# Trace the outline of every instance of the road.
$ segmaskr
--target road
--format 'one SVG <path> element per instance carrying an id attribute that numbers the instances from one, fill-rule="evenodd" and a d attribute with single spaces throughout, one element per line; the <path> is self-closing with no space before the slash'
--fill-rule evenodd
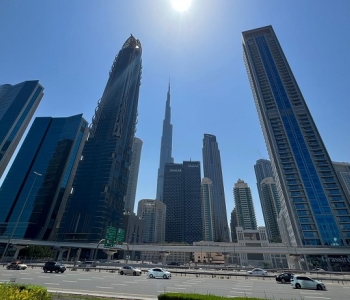
<path id="1" fill-rule="evenodd" d="M 84 270 L 73 271 L 67 270 L 64 274 L 46 273 L 38 268 L 23 270 L 7 270 L 1 267 L 0 272 L 0 282 L 8 282 L 14 277 L 16 283 L 28 283 L 46 286 L 49 291 L 59 292 L 76 293 L 138 299 L 156 299 L 160 293 L 169 292 L 190 292 L 219 295 L 232 297 L 239 296 L 257 297 L 269 299 L 291 299 L 320 300 L 324 299 L 345 300 L 349 300 L 350 282 L 334 280 L 333 281 L 325 281 L 328 291 L 304 290 L 293 290 L 289 284 L 278 284 L 273 277 L 264 278 L 256 277 L 233 276 L 229 278 L 223 276 L 219 276 L 212 278 L 211 276 L 181 275 L 173 273 L 173 278 L 169 280 L 161 279 L 148 279 L 145 274 L 136 277 L 132 276 L 122 276 L 117 273 L 112 273 L 105 271 L 82 271 Z"/>

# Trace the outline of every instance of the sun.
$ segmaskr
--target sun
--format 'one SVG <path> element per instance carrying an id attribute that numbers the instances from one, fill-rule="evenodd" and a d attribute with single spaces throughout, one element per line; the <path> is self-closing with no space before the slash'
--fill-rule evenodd
<path id="1" fill-rule="evenodd" d="M 175 10 L 180 11 L 186 11 L 189 7 L 191 4 L 191 0 L 171 0 L 172 5 Z"/>

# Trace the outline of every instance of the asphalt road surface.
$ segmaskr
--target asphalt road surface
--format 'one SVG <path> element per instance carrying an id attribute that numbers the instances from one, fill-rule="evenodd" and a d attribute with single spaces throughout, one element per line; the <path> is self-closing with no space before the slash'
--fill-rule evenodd
<path id="1" fill-rule="evenodd" d="M 46 286 L 49 291 L 57 292 L 86 294 L 138 299 L 146 298 L 155 300 L 160 293 L 169 292 L 190 292 L 235 297 L 239 296 L 258 297 L 268 299 L 277 299 L 320 300 L 324 299 L 345 300 L 350 300 L 350 281 L 328 280 L 324 282 L 328 290 L 327 291 L 305 290 L 296 290 L 291 288 L 290 284 L 284 284 L 276 283 L 275 279 L 271 277 L 266 278 L 250 276 L 248 277 L 240 276 L 228 278 L 224 276 L 218 276 L 214 278 L 210 276 L 201 276 L 191 275 L 183 276 L 172 273 L 172 279 L 148 279 L 144 273 L 140 276 L 123 276 L 116 273 L 112 273 L 105 271 L 82 271 L 84 270 L 73 271 L 67 270 L 64 274 L 48 273 L 44 273 L 42 269 L 37 268 L 24 270 L 8 270 L 5 268 L 0 268 L 0 282 L 7 282 L 14 281 L 17 283 L 28 283 Z"/>

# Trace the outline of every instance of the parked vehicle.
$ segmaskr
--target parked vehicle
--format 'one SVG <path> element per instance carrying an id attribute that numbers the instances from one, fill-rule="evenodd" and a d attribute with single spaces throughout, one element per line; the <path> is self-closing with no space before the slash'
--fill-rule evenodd
<path id="1" fill-rule="evenodd" d="M 267 271 L 263 269 L 257 268 L 252 269 L 254 270 L 248 271 L 247 270 L 247 274 L 252 275 L 267 275 Z"/>
<path id="2" fill-rule="evenodd" d="M 25 270 L 27 267 L 27 265 L 22 263 L 20 262 L 22 261 L 15 261 L 10 263 L 5 267 L 8 269 L 21 270 Z"/>
<path id="3" fill-rule="evenodd" d="M 180 266 L 180 263 L 178 262 L 171 262 L 167 264 L 170 266 Z"/>
<path id="4" fill-rule="evenodd" d="M 317 267 L 313 269 L 310 271 L 317 272 L 325 272 L 325 270 L 321 268 Z"/>
<path id="5" fill-rule="evenodd" d="M 151 268 L 153 269 L 149 269 L 147 275 L 150 278 L 158 278 L 169 279 L 171 278 L 171 274 L 170 272 L 165 270 L 166 269 L 158 268 Z"/>
<path id="6" fill-rule="evenodd" d="M 290 273 L 282 273 L 278 275 L 276 275 L 276 278 L 275 278 L 277 282 L 285 283 L 288 282 L 288 283 L 291 282 L 291 278 L 292 278 L 294 274 Z"/>
<path id="7" fill-rule="evenodd" d="M 49 261 L 48 263 L 47 261 L 43 267 L 43 269 L 45 273 L 49 272 L 53 273 L 51 272 L 60 273 L 58 272 L 65 273 L 63 272 L 67 269 L 66 268 L 62 263 L 53 261 Z"/>
<path id="8" fill-rule="evenodd" d="M 98 262 L 100 261 L 84 261 L 80 263 L 79 266 L 80 267 L 96 267 Z"/>
<path id="9" fill-rule="evenodd" d="M 327 290 L 326 287 L 323 282 L 311 278 L 306 276 L 293 276 L 291 280 L 291 286 L 296 289 L 302 289 L 300 288 L 308 289 Z"/>
<path id="10" fill-rule="evenodd" d="M 132 266 L 124 266 L 119 270 L 119 274 L 122 275 L 127 275 L 140 276 L 142 273 L 141 269 L 136 268 Z"/>

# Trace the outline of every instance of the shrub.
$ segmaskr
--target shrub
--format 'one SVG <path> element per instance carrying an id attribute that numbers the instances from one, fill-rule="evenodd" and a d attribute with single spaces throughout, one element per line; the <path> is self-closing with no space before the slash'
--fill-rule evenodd
<path id="1" fill-rule="evenodd" d="M 40 286 L 20 284 L 0 284 L 0 298 L 3 300 L 13 299 L 16 300 L 51 300 L 51 295 L 47 292 L 46 288 Z"/>
<path id="2" fill-rule="evenodd" d="M 208 294 L 204 295 L 205 294 L 196 294 L 188 293 L 190 294 L 182 293 L 163 293 L 165 294 L 161 294 L 158 296 L 158 300 L 223 300 L 230 299 L 230 300 L 233 298 Z M 245 299 L 256 300 L 264 300 L 260 298 L 236 297 L 235 297 L 235 300 L 241 300 Z"/>

